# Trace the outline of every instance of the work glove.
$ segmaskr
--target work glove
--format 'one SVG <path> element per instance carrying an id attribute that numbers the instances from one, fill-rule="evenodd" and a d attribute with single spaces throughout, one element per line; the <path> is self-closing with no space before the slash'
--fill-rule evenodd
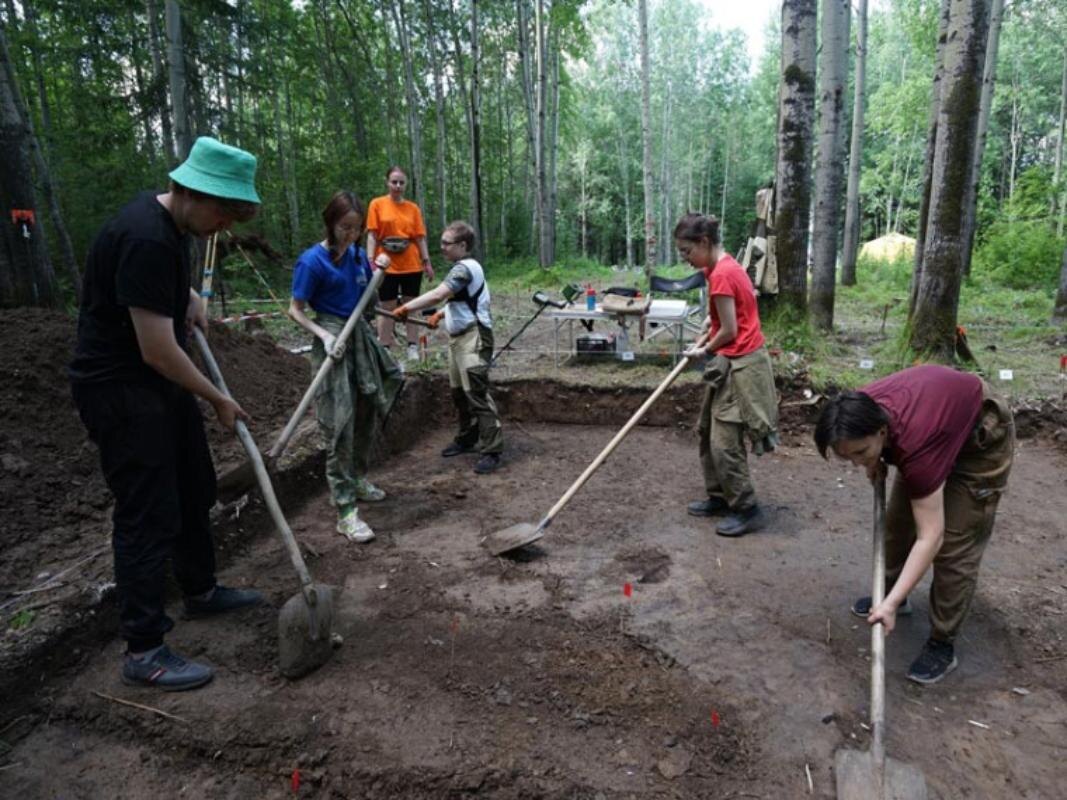
<path id="1" fill-rule="evenodd" d="M 337 344 L 337 337 L 328 334 L 327 337 L 322 340 L 325 352 L 328 356 L 336 361 L 344 357 L 345 343 Z"/>
<path id="2" fill-rule="evenodd" d="M 374 266 L 379 269 L 387 269 L 391 263 L 391 258 L 384 252 L 378 255 L 374 260 Z"/>
<path id="3" fill-rule="evenodd" d="M 405 303 L 394 309 L 393 313 L 398 319 L 405 320 L 409 317 L 410 311 Z"/>
<path id="4" fill-rule="evenodd" d="M 433 313 L 427 320 L 427 324 L 433 329 L 437 329 L 444 316 L 444 310 Z"/>

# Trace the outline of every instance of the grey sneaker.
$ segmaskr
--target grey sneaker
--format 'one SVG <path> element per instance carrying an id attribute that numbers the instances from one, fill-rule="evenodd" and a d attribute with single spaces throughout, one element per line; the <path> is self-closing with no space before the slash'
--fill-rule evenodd
<path id="1" fill-rule="evenodd" d="M 738 537 L 750 532 L 756 531 L 762 528 L 766 522 L 766 518 L 761 508 L 756 504 L 747 509 L 743 509 L 733 513 L 721 522 L 716 529 L 717 534 L 726 537 Z"/>
<path id="2" fill-rule="evenodd" d="M 210 666 L 186 660 L 171 652 L 167 646 L 163 644 L 150 658 L 139 660 L 127 655 L 124 661 L 121 674 L 122 682 L 128 685 L 153 687 L 168 691 L 181 691 L 201 687 L 213 679 L 213 671 Z"/>
<path id="3" fill-rule="evenodd" d="M 206 599 L 199 599 L 195 597 L 184 597 L 184 618 L 191 619 L 212 616 L 241 608 L 259 605 L 263 600 L 262 594 L 254 590 L 236 589 L 220 585 L 216 585 L 210 597 Z"/>
<path id="4" fill-rule="evenodd" d="M 954 646 L 950 643 L 929 639 L 924 646 L 922 651 L 910 667 L 906 677 L 910 680 L 919 684 L 928 685 L 938 682 L 958 666 L 958 661 L 954 654 Z"/>
<path id="5" fill-rule="evenodd" d="M 726 502 L 720 498 L 713 498 L 709 497 L 702 500 L 698 500 L 688 503 L 687 510 L 689 515 L 701 517 L 709 517 L 728 512 L 729 508 Z"/>
<path id="6" fill-rule="evenodd" d="M 365 478 L 361 478 L 356 479 L 355 490 L 356 496 L 358 500 L 369 502 L 377 502 L 385 499 L 386 495 L 385 491 L 375 485 Z"/>

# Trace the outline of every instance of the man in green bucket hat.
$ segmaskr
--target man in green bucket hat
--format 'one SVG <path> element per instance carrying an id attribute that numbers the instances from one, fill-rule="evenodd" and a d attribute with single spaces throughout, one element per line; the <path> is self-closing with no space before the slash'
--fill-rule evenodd
<path id="1" fill-rule="evenodd" d="M 237 418 L 250 419 L 235 401 L 223 395 L 195 366 L 184 349 L 193 324 L 207 330 L 202 301 L 191 285 L 190 236 L 207 236 L 254 217 L 261 202 L 254 186 L 256 157 L 206 136 L 197 139 L 186 161 L 172 172 L 168 192 L 142 192 L 103 226 L 92 245 L 87 258 L 75 353 L 69 368 L 73 398 L 90 437 L 99 448 L 103 474 L 114 497 L 113 548 L 121 634 L 128 641 L 120 676 L 125 683 L 172 690 L 192 689 L 210 681 L 214 673 L 209 666 L 184 659 L 167 649 L 162 637 L 174 626 L 164 609 L 166 562 L 172 560 L 187 616 L 206 616 L 260 603 L 260 593 L 217 584 L 209 512 L 215 501 L 215 473 L 196 396 L 211 404 L 221 423 L 232 430 Z"/>

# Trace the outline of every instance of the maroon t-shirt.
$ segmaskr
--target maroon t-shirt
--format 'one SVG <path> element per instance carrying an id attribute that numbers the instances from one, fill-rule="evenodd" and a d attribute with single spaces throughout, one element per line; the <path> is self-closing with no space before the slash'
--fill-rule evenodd
<path id="1" fill-rule="evenodd" d="M 906 486 L 909 497 L 916 499 L 930 495 L 947 479 L 963 446 L 977 421 L 982 405 L 982 383 L 978 377 L 942 366 L 926 365 L 906 369 L 878 380 L 860 389 L 886 411 L 890 419 L 886 461 L 896 466 Z"/>

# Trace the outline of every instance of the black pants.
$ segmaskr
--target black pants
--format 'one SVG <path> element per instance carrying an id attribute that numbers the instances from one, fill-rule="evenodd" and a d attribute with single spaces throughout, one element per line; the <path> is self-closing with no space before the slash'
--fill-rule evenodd
<path id="1" fill-rule="evenodd" d="M 193 395 L 172 384 L 151 385 L 111 383 L 74 385 L 73 398 L 91 439 L 99 448 L 104 476 L 115 499 L 113 538 L 115 577 L 120 606 L 120 630 L 131 651 L 138 652 L 158 646 L 174 623 L 164 612 L 164 590 L 167 560 L 172 558 L 176 579 L 186 595 L 205 593 L 215 585 L 215 559 L 208 514 L 216 498 L 215 474 L 201 416 Z"/>

